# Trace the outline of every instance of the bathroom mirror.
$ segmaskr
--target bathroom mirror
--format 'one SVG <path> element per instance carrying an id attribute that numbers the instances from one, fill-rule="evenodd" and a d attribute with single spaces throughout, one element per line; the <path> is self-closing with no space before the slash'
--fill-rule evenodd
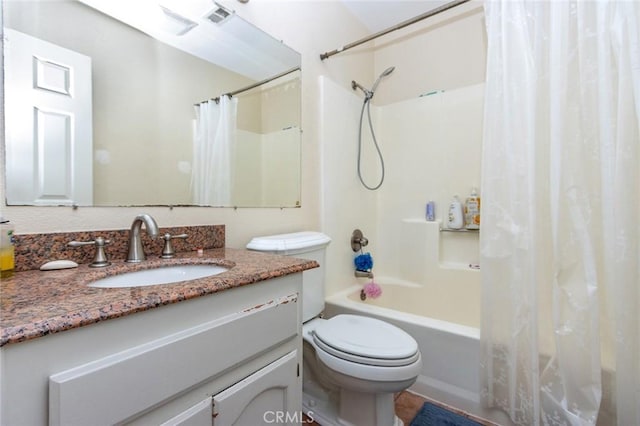
<path id="1" fill-rule="evenodd" d="M 3 0 L 5 97 L 6 192 L 8 205 L 62 205 L 95 206 L 202 205 L 228 207 L 296 207 L 300 205 L 300 54 L 211 0 L 148 0 L 124 1 L 102 0 Z M 203 159 L 193 153 L 198 133 L 199 102 L 237 91 L 232 97 L 236 113 L 229 150 L 228 196 L 211 201 L 194 199 L 192 176 L 197 161 Z"/>

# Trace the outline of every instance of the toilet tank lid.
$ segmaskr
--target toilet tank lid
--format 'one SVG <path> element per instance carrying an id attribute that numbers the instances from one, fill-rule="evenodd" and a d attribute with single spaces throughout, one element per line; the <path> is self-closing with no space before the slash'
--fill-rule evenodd
<path id="1" fill-rule="evenodd" d="M 329 237 L 323 233 L 311 231 L 299 232 L 267 236 L 255 237 L 248 243 L 246 247 L 251 250 L 283 254 L 289 254 L 302 253 L 306 251 L 322 248 L 328 245 L 332 241 Z"/>

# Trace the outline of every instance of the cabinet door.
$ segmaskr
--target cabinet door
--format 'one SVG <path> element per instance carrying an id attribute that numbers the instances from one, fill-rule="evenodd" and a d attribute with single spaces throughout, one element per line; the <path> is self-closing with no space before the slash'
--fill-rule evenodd
<path id="1" fill-rule="evenodd" d="M 163 423 L 159 426 L 211 426 L 213 413 L 212 408 L 212 396 L 179 414 L 166 422 Z"/>
<path id="2" fill-rule="evenodd" d="M 299 381 L 297 351 L 293 351 L 263 368 L 222 392 L 213 396 L 214 416 L 213 426 L 251 426 L 272 423 L 292 425 L 301 423 L 301 409 L 297 395 L 301 392 Z"/>

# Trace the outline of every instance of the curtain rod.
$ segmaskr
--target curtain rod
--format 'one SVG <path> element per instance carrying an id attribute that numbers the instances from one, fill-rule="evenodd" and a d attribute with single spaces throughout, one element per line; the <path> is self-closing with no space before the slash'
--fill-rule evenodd
<path id="1" fill-rule="evenodd" d="M 450 9 L 467 2 L 471 0 L 456 0 L 443 5 L 437 8 L 400 23 L 394 26 L 378 32 L 366 37 L 351 43 L 329 52 L 326 52 L 320 55 L 320 59 L 323 60 L 349 49 L 394 31 L 398 30 L 415 23 Z"/>
<path id="2" fill-rule="evenodd" d="M 221 96 L 233 96 L 260 86 L 299 70 L 300 70 L 300 67 L 295 67 L 293 68 L 261 81 L 257 82 L 253 84 L 231 92 L 225 93 L 215 98 L 211 98 L 200 102 L 194 105 L 196 106 L 209 101 L 212 100 L 218 103 Z"/>

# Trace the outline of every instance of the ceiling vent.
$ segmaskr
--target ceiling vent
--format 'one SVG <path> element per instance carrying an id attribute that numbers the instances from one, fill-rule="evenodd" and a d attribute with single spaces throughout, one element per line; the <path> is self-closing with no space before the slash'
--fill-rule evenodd
<path id="1" fill-rule="evenodd" d="M 216 8 L 206 16 L 206 20 L 207 19 L 216 24 L 221 24 L 233 14 L 233 12 L 214 2 Z"/>

